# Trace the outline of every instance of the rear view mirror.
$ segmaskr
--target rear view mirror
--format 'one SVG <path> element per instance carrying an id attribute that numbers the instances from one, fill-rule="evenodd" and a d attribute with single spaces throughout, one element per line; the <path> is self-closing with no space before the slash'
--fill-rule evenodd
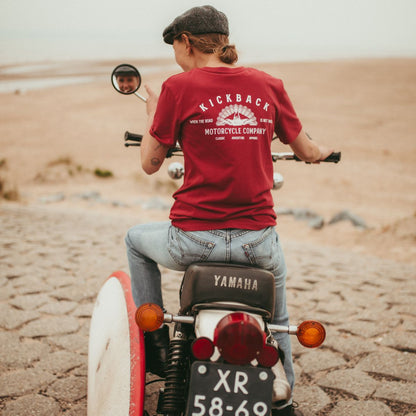
<path id="1" fill-rule="evenodd" d="M 139 71 L 133 65 L 127 64 L 121 64 L 116 67 L 113 71 L 111 77 L 111 81 L 114 88 L 120 93 L 126 95 L 134 94 L 145 102 L 148 101 L 144 97 L 137 93 L 137 92 L 141 85 L 141 77 Z"/>

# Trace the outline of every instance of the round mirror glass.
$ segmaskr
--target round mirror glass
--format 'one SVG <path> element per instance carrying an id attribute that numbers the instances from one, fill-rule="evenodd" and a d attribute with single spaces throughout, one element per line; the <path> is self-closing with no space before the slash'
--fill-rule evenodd
<path id="1" fill-rule="evenodd" d="M 129 64 L 121 64 L 114 69 L 112 73 L 111 79 L 113 87 L 119 92 L 123 94 L 132 94 L 136 92 L 139 88 L 141 84 L 141 77 L 139 71 L 133 66 Z"/>

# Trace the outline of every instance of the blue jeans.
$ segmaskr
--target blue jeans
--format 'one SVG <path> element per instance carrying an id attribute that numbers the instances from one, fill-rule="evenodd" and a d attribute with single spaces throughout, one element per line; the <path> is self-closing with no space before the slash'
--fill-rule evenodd
<path id="1" fill-rule="evenodd" d="M 257 231 L 238 229 L 232 229 L 186 232 L 173 226 L 168 222 L 143 224 L 132 227 L 126 235 L 127 254 L 132 282 L 132 295 L 137 306 L 147 302 L 156 303 L 163 307 L 163 303 L 161 287 L 161 276 L 158 264 L 172 270 L 183 271 L 192 263 L 199 262 L 214 262 L 237 263 L 258 266 L 272 272 L 275 277 L 276 298 L 273 324 L 289 325 L 289 320 L 286 303 L 286 266 L 282 249 L 274 227 L 270 227 Z M 289 334 L 274 334 L 285 355 L 284 367 L 288 381 L 293 391 L 294 381 L 294 374 L 290 339 Z"/>

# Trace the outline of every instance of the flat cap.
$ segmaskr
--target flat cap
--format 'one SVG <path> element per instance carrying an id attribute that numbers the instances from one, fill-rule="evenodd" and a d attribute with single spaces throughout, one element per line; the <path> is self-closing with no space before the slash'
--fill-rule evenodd
<path id="1" fill-rule="evenodd" d="M 211 6 L 207 5 L 205 6 L 195 7 L 190 9 L 174 19 L 174 20 L 170 25 L 166 27 L 163 33 L 164 43 L 173 44 L 174 38 L 182 32 L 186 31 L 194 35 L 212 33 L 220 33 L 228 36 L 229 34 L 228 20 L 225 14 Z"/>
<path id="2" fill-rule="evenodd" d="M 118 76 L 121 75 L 131 75 L 138 76 L 137 69 L 128 64 L 124 64 L 117 66 L 114 71 L 114 75 Z"/>

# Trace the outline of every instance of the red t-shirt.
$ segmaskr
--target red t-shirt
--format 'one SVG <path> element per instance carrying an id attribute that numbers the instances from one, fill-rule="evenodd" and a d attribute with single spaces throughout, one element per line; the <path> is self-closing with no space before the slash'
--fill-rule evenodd
<path id="1" fill-rule="evenodd" d="M 160 142 L 171 147 L 179 143 L 183 151 L 185 172 L 183 186 L 172 195 L 175 199 L 170 215 L 173 225 L 186 231 L 234 228 L 256 230 L 277 224 L 271 192 L 273 184 L 273 163 L 271 157 L 271 142 L 274 131 L 282 142 L 288 144 L 298 136 L 302 126 L 284 89 L 282 81 L 253 68 L 205 67 L 174 75 L 164 82 L 150 133 Z"/>

